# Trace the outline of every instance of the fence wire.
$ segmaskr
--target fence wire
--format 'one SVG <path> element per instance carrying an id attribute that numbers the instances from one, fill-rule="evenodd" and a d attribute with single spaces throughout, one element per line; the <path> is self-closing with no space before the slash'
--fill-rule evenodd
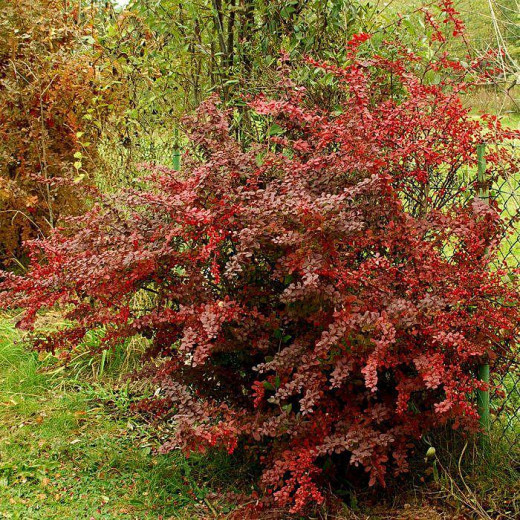
<path id="1" fill-rule="evenodd" d="M 492 434 L 508 444 L 511 448 L 520 446 L 520 357 L 517 350 L 514 356 L 505 359 L 498 358 L 491 367 L 490 418 Z M 490 199 L 496 203 L 507 228 L 500 247 L 496 264 L 502 267 L 507 266 L 512 272 L 520 267 L 520 174 L 517 173 L 494 181 L 490 186 L 489 195 Z M 515 159 L 520 162 L 520 142 L 510 142 L 499 145 L 509 148 Z M 511 274 L 510 283 L 519 283 L 517 276 Z M 507 347 L 505 351 L 511 350 Z"/>
<path id="2" fill-rule="evenodd" d="M 490 267 L 494 269 L 505 267 L 510 274 L 509 283 L 520 283 L 520 275 L 515 275 L 514 271 L 520 268 L 520 173 L 504 172 L 504 175 L 494 177 L 485 170 L 485 164 L 483 160 L 478 169 L 474 167 L 467 167 L 448 179 L 441 174 L 430 181 L 426 192 L 419 193 L 417 186 L 404 186 L 403 202 L 408 212 L 417 216 L 424 211 L 425 200 L 429 209 L 441 209 L 452 204 L 464 206 L 471 203 L 477 196 L 486 200 L 500 211 L 505 230 L 495 261 Z M 513 352 L 510 345 L 497 346 L 497 356 L 490 367 L 489 411 L 487 405 L 484 413 L 489 415 L 482 423 L 485 428 L 489 428 L 494 440 L 502 440 L 512 448 L 520 448 L 520 356 L 518 350 Z M 511 154 L 515 164 L 520 164 L 520 141 L 510 141 L 503 143 L 489 143 L 482 148 L 492 152 L 505 147 Z M 454 252 L 448 243 L 442 252 L 448 260 Z M 519 335 L 516 345 L 520 345 L 520 330 Z M 487 403 L 487 396 L 483 402 Z"/>

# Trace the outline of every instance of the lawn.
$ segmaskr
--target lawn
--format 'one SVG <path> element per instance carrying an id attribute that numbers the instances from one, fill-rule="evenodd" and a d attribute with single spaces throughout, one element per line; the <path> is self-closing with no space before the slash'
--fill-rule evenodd
<path id="1" fill-rule="evenodd" d="M 228 481 L 229 463 L 226 459 L 195 457 L 188 460 L 178 452 L 165 456 L 151 456 L 158 443 L 148 435 L 145 423 L 132 419 L 128 409 L 132 401 L 127 384 L 109 378 L 76 378 L 74 372 L 57 363 L 51 355 L 42 359 L 16 341 L 20 336 L 13 328 L 11 319 L 5 317 L 0 322 L 0 518 L 25 519 L 58 519 L 81 518 L 107 519 L 212 518 L 214 483 Z"/>

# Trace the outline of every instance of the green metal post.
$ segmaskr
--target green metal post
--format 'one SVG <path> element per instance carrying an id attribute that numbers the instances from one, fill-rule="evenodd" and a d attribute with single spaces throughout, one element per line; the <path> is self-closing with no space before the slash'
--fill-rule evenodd
<path id="1" fill-rule="evenodd" d="M 490 427 L 490 395 L 489 390 L 484 391 L 480 390 L 477 393 L 477 404 L 480 417 L 480 424 L 484 434 L 483 441 L 484 445 L 487 441 L 487 437 Z M 485 149 L 485 143 L 477 145 L 478 175 L 478 195 L 482 200 L 489 201 L 489 190 L 487 185 L 486 172 Z M 488 385 L 490 380 L 490 367 L 487 363 L 479 366 L 478 378 Z"/>
<path id="2" fill-rule="evenodd" d="M 175 141 L 174 145 L 173 162 L 173 169 L 177 171 L 181 170 L 180 169 L 180 153 L 179 140 L 178 129 L 179 128 L 175 127 L 174 136 Z"/>
<path id="3" fill-rule="evenodd" d="M 479 390 L 477 394 L 477 402 L 480 419 L 480 424 L 486 438 L 490 428 L 490 395 L 489 390 L 483 391 Z M 489 384 L 490 379 L 490 368 L 489 364 L 484 364 L 479 367 L 478 378 L 487 384 Z"/>

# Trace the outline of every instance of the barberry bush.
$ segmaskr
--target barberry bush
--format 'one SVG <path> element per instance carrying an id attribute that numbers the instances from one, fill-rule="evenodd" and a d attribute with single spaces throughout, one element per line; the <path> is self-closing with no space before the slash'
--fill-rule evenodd
<path id="1" fill-rule="evenodd" d="M 49 239 L 30 242 L 32 266 L 25 276 L 7 274 L 0 288 L 1 306 L 26 309 L 19 326 L 32 329 L 38 310 L 59 305 L 74 326 L 35 341 L 37 349 L 71 351 L 92 327 L 104 330 L 103 347 L 109 349 L 134 335 L 151 340 L 143 374 L 152 375 L 161 390 L 142 407 L 174 424 L 162 451 L 248 450 L 263 467 L 260 485 L 276 504 L 297 513 L 323 500 L 324 467 L 334 462 L 363 469 L 371 486 L 408 471 L 408 457 L 416 439 L 447 423 L 468 432 L 479 427 L 473 394 L 486 386 L 476 378 L 479 363 L 513 349 L 513 336 L 519 322 L 519 293 L 504 269 L 489 270 L 503 230 L 498 209 L 458 191 L 462 169 L 476 165 L 476 146 L 483 140 L 511 137 L 495 120 L 486 125 L 471 118 L 459 99 L 466 68 L 441 56 L 427 62 L 398 43 L 387 42 L 383 56 L 370 51 L 369 35 L 359 34 L 348 43 L 348 62 L 342 67 L 309 62 L 333 75 L 342 94 L 340 106 L 330 111 L 311 104 L 305 90 L 286 79 L 276 98 L 259 97 L 249 102 L 268 135 L 246 150 L 230 133 L 227 114 L 212 97 L 184 124 L 192 146 L 180 172 L 152 165 L 142 187 L 100 199 L 91 211 L 55 231 Z M 488 148 L 488 170 L 497 177 L 518 167 L 502 148 Z M 449 75 L 432 85 L 423 81 L 424 66 Z M 149 292 L 150 309 L 134 305 L 136 293 Z"/>

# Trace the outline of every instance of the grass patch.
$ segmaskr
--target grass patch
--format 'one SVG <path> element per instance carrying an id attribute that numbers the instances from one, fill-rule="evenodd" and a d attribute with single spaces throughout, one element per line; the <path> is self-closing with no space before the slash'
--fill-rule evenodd
<path id="1" fill-rule="evenodd" d="M 431 496 L 446 507 L 451 509 L 455 518 L 495 519 L 510 520 L 520 518 L 520 446 L 510 443 L 504 438 L 500 429 L 493 428 L 487 442 L 477 439 L 464 439 L 453 431 L 446 431 L 446 436 L 437 443 L 437 456 L 433 462 L 435 479 L 430 490 Z"/>
<path id="2" fill-rule="evenodd" d="M 16 341 L 19 337 L 8 318 L 0 321 L 0 518 L 29 519 L 101 518 L 105 519 L 212 518 L 213 500 L 220 509 L 226 506 L 214 498 L 215 492 L 224 482 L 228 489 L 233 489 L 233 461 L 224 456 L 186 458 L 179 452 L 157 457 L 153 454 L 158 442 L 149 435 L 145 425 L 133 420 L 129 410 L 131 399 L 124 385 L 115 385 L 115 381 L 80 380 L 69 370 L 55 365 L 50 356 L 43 360 Z"/>

